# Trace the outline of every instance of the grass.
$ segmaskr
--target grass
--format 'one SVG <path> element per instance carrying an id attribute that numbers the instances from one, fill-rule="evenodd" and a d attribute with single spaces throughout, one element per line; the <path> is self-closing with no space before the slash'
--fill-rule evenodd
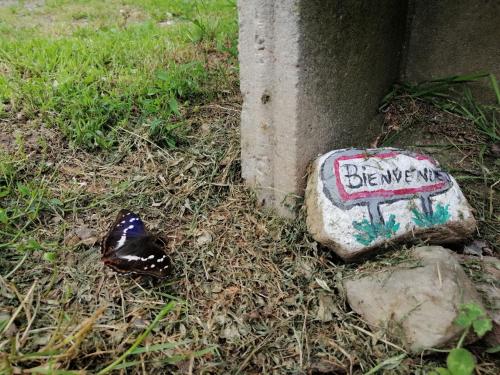
<path id="1" fill-rule="evenodd" d="M 486 136 L 490 142 L 496 142 L 500 141 L 500 130 L 497 117 L 500 110 L 500 92 L 496 78 L 493 74 L 477 73 L 476 74 L 452 76 L 416 84 L 404 84 L 395 85 L 393 90 L 386 95 L 382 101 L 381 109 L 384 110 L 390 102 L 399 97 L 405 97 L 431 104 L 434 107 L 470 120 L 475 125 L 478 130 Z M 471 90 L 466 84 L 480 80 L 485 78 L 489 80 L 493 94 L 495 98 L 495 104 L 487 105 L 475 100 Z"/>
<path id="2" fill-rule="evenodd" d="M 166 345 L 158 345 L 153 348 L 146 348 L 142 350 L 137 350 L 140 344 L 150 335 L 153 328 L 155 328 L 162 318 L 172 310 L 175 306 L 175 302 L 170 302 L 160 311 L 153 321 L 141 335 L 137 337 L 137 338 L 128 350 L 126 351 L 118 358 L 112 363 L 98 372 L 97 375 L 102 375 L 106 374 L 110 372 L 122 363 L 126 358 L 132 354 L 139 354 L 143 352 L 151 352 L 157 349 L 165 349 L 169 347 Z"/>
<path id="3" fill-rule="evenodd" d="M 183 133 L 175 123 L 182 123 L 183 108 L 214 97 L 223 84 L 227 70 L 219 66 L 212 66 L 205 49 L 214 48 L 223 52 L 223 46 L 234 44 L 235 24 L 233 18 L 228 19 L 234 12 L 234 4 L 228 1 L 208 2 L 194 2 L 195 6 L 173 1 L 130 2 L 130 9 L 122 2 L 83 1 L 79 2 L 52 1 L 47 4 L 46 9 L 35 14 L 31 18 L 47 16 L 63 18 L 68 8 L 78 6 L 68 21 L 84 19 L 88 20 L 86 27 L 78 26 L 68 35 L 57 34 L 56 39 L 38 35 L 41 28 L 25 28 L 0 34 L 0 62 L 8 74 L 0 82 L 0 101 L 13 103 L 11 110 L 33 119 L 38 117 L 59 127 L 69 139 L 77 145 L 89 148 L 110 148 L 116 141 L 116 128 L 120 126 L 135 129 L 146 127 L 153 140 L 173 148 Z M 162 27 L 155 20 L 174 15 L 178 21 L 169 27 Z M 142 13 L 143 22 L 128 22 L 133 11 Z M 16 15 L 25 11 L 21 5 L 10 9 Z M 8 20 L 9 12 L 4 10 L 3 18 Z M 149 15 L 144 12 L 155 9 L 154 13 Z M 100 17 L 103 11 L 109 17 Z"/>
<path id="4" fill-rule="evenodd" d="M 411 357 L 384 333 L 374 332 L 347 305 L 342 282 L 347 277 L 381 267 L 394 266 L 408 258 L 408 250 L 395 251 L 359 265 L 345 265 L 321 250 L 306 232 L 303 210 L 295 220 L 280 219 L 258 205 L 253 193 L 245 188 L 240 178 L 239 118 L 242 105 L 238 85 L 236 9 L 234 1 L 141 0 L 75 1 L 27 1 L 0 9 L 0 262 L 0 373 L 82 374 L 197 373 L 362 373 L 423 374 L 444 363 L 445 357 Z M 159 282 L 116 275 L 100 263 L 99 241 L 121 207 L 140 213 L 148 227 L 166 237 L 175 268 L 172 278 Z M 454 154 L 457 177 L 467 177 L 467 192 L 482 219 L 481 232 L 493 243 L 496 196 L 489 203 L 489 190 L 477 190 L 477 183 L 490 187 L 495 179 L 487 150 L 480 160 L 478 148 L 491 143 L 483 133 L 469 132 L 464 140 L 453 138 L 443 149 Z M 387 107 L 394 126 L 404 119 L 414 100 L 420 116 L 437 114 L 414 98 L 396 111 L 405 99 L 397 97 Z M 499 363 L 480 349 L 474 351 L 483 374 L 495 374 Z M 488 168 L 475 171 L 477 164 Z"/>
<path id="5" fill-rule="evenodd" d="M 34 171 L 33 175 L 26 179 L 22 177 L 26 172 L 26 156 L 15 158 L 2 153 L 0 156 L 0 196 L 2 200 L 4 208 L 0 208 L 0 222 L 2 225 L 1 235 L 3 241 L 0 245 L 0 249 L 14 247 L 20 251 L 41 249 L 41 245 L 33 238 L 28 235 L 32 229 L 33 225 L 37 222 L 42 211 L 49 211 L 56 208 L 61 202 L 56 199 L 50 199 L 47 194 L 47 187 L 46 185 L 47 177 L 43 175 L 43 167 Z"/>

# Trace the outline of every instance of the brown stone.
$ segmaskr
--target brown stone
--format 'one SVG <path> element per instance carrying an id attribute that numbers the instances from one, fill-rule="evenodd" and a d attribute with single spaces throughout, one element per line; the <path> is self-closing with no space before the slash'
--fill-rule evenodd
<path id="1" fill-rule="evenodd" d="M 451 250 L 438 246 L 417 247 L 412 252 L 414 258 L 412 262 L 372 273 L 355 280 L 346 280 L 344 284 L 350 306 L 370 324 L 373 330 L 384 330 L 401 341 L 409 351 L 418 353 L 426 349 L 452 346 L 462 333 L 462 329 L 453 323 L 461 305 L 472 302 L 482 306 L 481 298 L 468 278 Z"/>

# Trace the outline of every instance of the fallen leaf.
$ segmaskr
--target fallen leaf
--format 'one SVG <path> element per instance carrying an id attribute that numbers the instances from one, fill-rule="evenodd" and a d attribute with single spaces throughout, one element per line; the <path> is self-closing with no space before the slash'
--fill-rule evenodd
<path id="1" fill-rule="evenodd" d="M 333 300 L 331 296 L 323 294 L 319 296 L 319 305 L 317 313 L 317 317 L 320 321 L 324 322 L 328 322 L 333 320 L 333 314 L 339 312 L 339 311 Z"/>
<path id="2" fill-rule="evenodd" d="M 203 230 L 199 236 L 198 236 L 196 240 L 196 244 L 199 246 L 203 246 L 212 242 L 212 237 L 208 232 L 204 231 Z"/>
<path id="3" fill-rule="evenodd" d="M 333 362 L 329 361 L 325 359 L 320 360 L 312 363 L 311 367 L 310 368 L 311 372 L 315 374 L 345 374 L 347 373 L 346 369 Z"/>
<path id="4" fill-rule="evenodd" d="M 85 245 L 89 245 L 89 246 L 94 244 L 98 241 L 98 237 L 96 232 L 92 229 L 91 229 L 84 225 L 74 230 L 75 235 L 78 236 L 79 240 L 80 243 Z"/>
<path id="5" fill-rule="evenodd" d="M 315 278 L 316 281 L 320 287 L 327 291 L 332 292 L 332 290 L 331 290 L 326 282 L 326 281 L 323 280 L 318 278 Z"/>
<path id="6" fill-rule="evenodd" d="M 234 325 L 229 325 L 222 331 L 220 336 L 223 338 L 230 340 L 238 339 L 240 338 L 240 334 L 237 327 Z"/>

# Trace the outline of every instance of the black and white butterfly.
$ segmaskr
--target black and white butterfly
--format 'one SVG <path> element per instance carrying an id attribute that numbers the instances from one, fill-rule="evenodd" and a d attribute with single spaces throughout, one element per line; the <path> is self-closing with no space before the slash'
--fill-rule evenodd
<path id="1" fill-rule="evenodd" d="M 137 214 L 127 210 L 121 210 L 106 236 L 103 240 L 101 245 L 102 259 L 105 265 L 118 272 L 125 273 L 132 273 L 160 278 L 167 277 L 172 268 L 171 261 L 164 250 L 166 245 L 165 241 L 161 238 L 148 233 L 143 222 Z"/>

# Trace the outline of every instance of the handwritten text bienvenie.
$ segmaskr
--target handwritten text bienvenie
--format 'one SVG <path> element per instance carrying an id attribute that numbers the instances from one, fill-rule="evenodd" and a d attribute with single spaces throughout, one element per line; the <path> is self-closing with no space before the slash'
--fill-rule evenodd
<path id="1" fill-rule="evenodd" d="M 401 169 L 397 167 L 384 169 L 367 165 L 362 166 L 355 164 L 346 163 L 341 166 L 341 180 L 344 186 L 352 190 L 367 188 L 391 188 L 395 185 L 399 186 L 404 185 L 412 186 L 417 185 L 424 185 L 447 181 L 447 175 L 439 169 L 423 167 L 419 169 L 417 168 Z"/>

